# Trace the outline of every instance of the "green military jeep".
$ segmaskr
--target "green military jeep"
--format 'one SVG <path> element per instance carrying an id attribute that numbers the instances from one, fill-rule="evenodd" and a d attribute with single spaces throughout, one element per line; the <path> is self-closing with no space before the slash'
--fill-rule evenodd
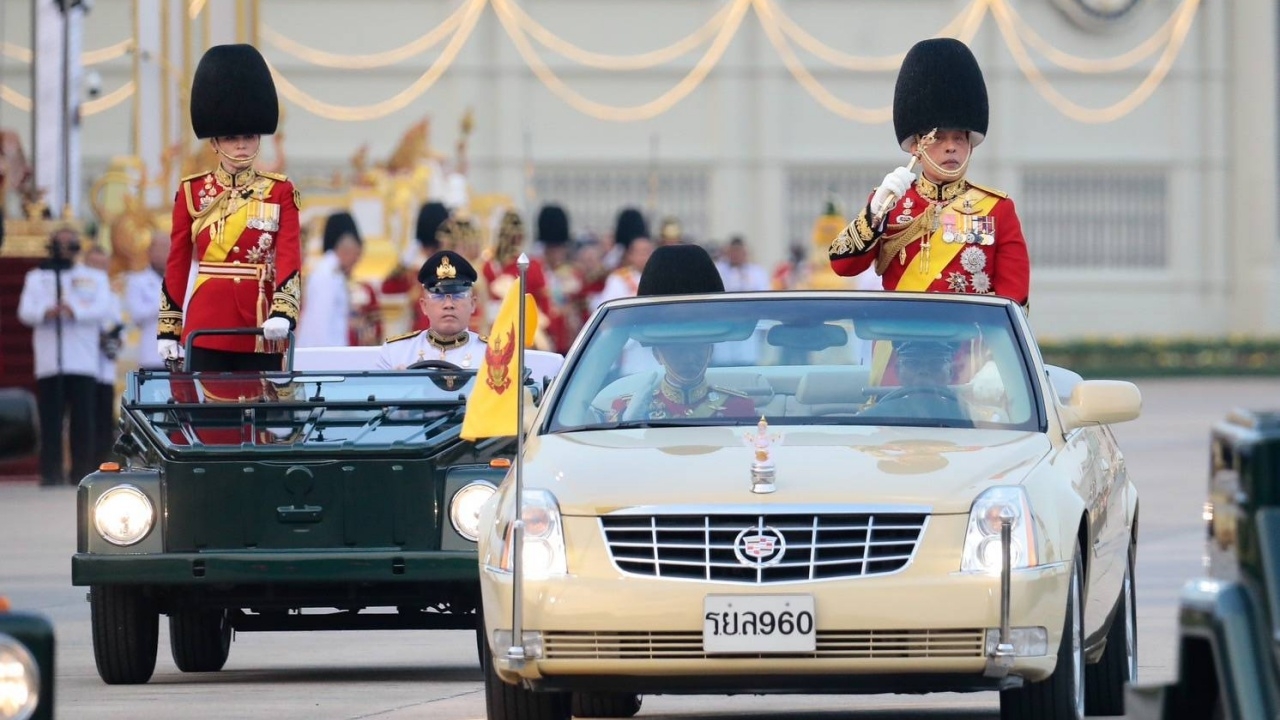
<path id="1" fill-rule="evenodd" d="M 120 454 L 128 460 L 120 467 L 107 464 L 79 485 L 77 551 L 72 560 L 72 584 L 89 587 L 96 668 L 109 684 L 145 683 L 154 672 L 160 614 L 168 615 L 174 664 L 184 672 L 220 671 L 227 659 L 233 632 L 297 630 L 471 629 L 480 627 L 476 540 L 479 509 L 506 473 L 515 450 L 514 437 L 472 442 L 460 440 L 460 426 L 475 373 L 434 361 L 427 368 L 393 372 L 370 371 L 378 348 L 299 350 L 291 372 L 256 374 L 141 372 L 130 374 L 122 404 Z"/>
<path id="2" fill-rule="evenodd" d="M 1280 412 L 1234 412 L 1214 426 L 1211 435 L 1210 484 L 1207 511 L 1209 575 L 1186 584 L 1180 597 L 1178 677 L 1172 685 L 1129 688 L 1128 717 L 1146 720 L 1171 720 L 1178 718 L 1248 720 L 1277 717 L 1280 706 L 1280 473 Z"/>

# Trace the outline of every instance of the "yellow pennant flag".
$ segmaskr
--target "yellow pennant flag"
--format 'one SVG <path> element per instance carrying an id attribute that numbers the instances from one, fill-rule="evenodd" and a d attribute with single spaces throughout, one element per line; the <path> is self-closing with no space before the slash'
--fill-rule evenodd
<path id="1" fill-rule="evenodd" d="M 538 320 L 538 311 L 532 295 L 525 294 L 525 333 L 518 333 L 519 316 L 518 293 L 513 287 L 504 298 L 488 338 L 484 361 L 478 373 L 475 386 L 468 399 L 460 436 L 466 440 L 473 441 L 481 438 L 517 436 L 518 405 L 522 392 L 522 372 L 516 337 L 522 334 L 526 348 L 532 343 Z"/>

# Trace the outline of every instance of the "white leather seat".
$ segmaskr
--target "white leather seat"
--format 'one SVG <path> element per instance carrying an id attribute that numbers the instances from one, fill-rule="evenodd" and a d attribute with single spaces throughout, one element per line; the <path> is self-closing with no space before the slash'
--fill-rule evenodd
<path id="1" fill-rule="evenodd" d="M 802 377 L 797 387 L 794 406 L 787 409 L 787 415 L 811 415 L 850 414 L 858 412 L 868 400 L 865 389 L 869 381 L 870 367 L 831 366 L 827 367 L 813 367 Z"/>

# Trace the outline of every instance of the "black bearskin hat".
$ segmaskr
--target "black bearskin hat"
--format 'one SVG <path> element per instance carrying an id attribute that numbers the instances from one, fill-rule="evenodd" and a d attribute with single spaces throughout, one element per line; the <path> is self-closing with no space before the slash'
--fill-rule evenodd
<path id="1" fill-rule="evenodd" d="M 970 131 L 972 146 L 980 144 L 988 130 L 989 108 L 987 91 L 982 72 L 972 52 L 963 42 L 950 38 L 935 38 L 919 42 L 909 50 L 901 66 L 895 88 L 893 108 L 893 120 L 898 141 L 904 150 L 909 151 L 914 137 L 935 129 L 957 129 Z"/>
<path id="2" fill-rule="evenodd" d="M 198 64 L 191 87 L 190 111 L 193 129 L 198 139 L 240 135 L 270 135 L 276 132 L 279 116 L 279 103 L 274 82 L 265 60 L 256 48 L 248 44 L 215 45 L 206 51 Z"/>
<path id="3" fill-rule="evenodd" d="M 703 247 L 695 244 L 662 245 L 655 249 L 643 269 L 637 288 L 637 296 L 671 295 L 691 293 L 712 293 L 724 291 L 724 285 L 719 271 L 711 257 Z"/>
<path id="4" fill-rule="evenodd" d="M 331 214 L 326 218 L 322 238 L 322 250 L 326 252 L 335 248 L 342 237 L 347 234 L 353 235 L 358 243 L 362 244 L 362 239 L 354 218 L 350 213 L 344 211 Z"/>
<path id="5" fill-rule="evenodd" d="M 451 250 L 441 250 L 426 260 L 419 271 L 418 280 L 430 292 L 456 292 L 470 288 L 477 281 L 478 275 L 475 269 L 465 257 Z"/>
<path id="6" fill-rule="evenodd" d="M 632 240 L 638 237 L 650 237 L 646 221 L 640 211 L 634 208 L 627 208 L 621 211 L 617 219 L 614 237 L 616 244 L 625 249 L 629 246 Z"/>
<path id="7" fill-rule="evenodd" d="M 419 245 L 426 249 L 438 248 L 441 244 L 437 237 L 437 233 L 449 216 L 449 212 L 443 203 L 433 201 L 422 205 L 417 216 L 415 238 Z"/>
<path id="8" fill-rule="evenodd" d="M 570 234 L 569 219 L 566 212 L 560 205 L 544 205 L 539 213 L 537 221 L 537 240 L 545 246 L 557 246 L 564 245 L 570 242 Z"/>

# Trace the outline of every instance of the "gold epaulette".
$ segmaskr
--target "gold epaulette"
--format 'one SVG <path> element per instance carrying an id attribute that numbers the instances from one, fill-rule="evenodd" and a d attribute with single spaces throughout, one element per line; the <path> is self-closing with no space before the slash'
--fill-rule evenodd
<path id="1" fill-rule="evenodd" d="M 204 177 L 210 174 L 211 171 L 205 171 L 194 173 L 181 178 L 180 182 L 184 183 L 196 180 Z"/>
<path id="2" fill-rule="evenodd" d="M 419 335 L 421 331 L 414 331 L 395 336 L 386 338 L 384 342 L 386 343 L 390 343 L 408 339 Z"/>
<path id="3" fill-rule="evenodd" d="M 288 177 L 286 175 L 279 173 L 262 171 L 258 170 L 256 174 L 278 182 L 284 182 L 288 181 Z"/>
<path id="4" fill-rule="evenodd" d="M 745 398 L 751 397 L 746 393 L 719 386 L 711 386 L 711 390 L 727 395 Z"/>
<path id="5" fill-rule="evenodd" d="M 477 335 L 477 339 L 481 342 L 487 344 L 487 336 L 483 335 Z"/>
<path id="6" fill-rule="evenodd" d="M 970 181 L 968 183 L 971 188 L 978 190 L 984 193 L 1004 199 L 1008 198 L 1008 194 L 1002 191 L 998 190 L 982 185 L 977 184 Z"/>

